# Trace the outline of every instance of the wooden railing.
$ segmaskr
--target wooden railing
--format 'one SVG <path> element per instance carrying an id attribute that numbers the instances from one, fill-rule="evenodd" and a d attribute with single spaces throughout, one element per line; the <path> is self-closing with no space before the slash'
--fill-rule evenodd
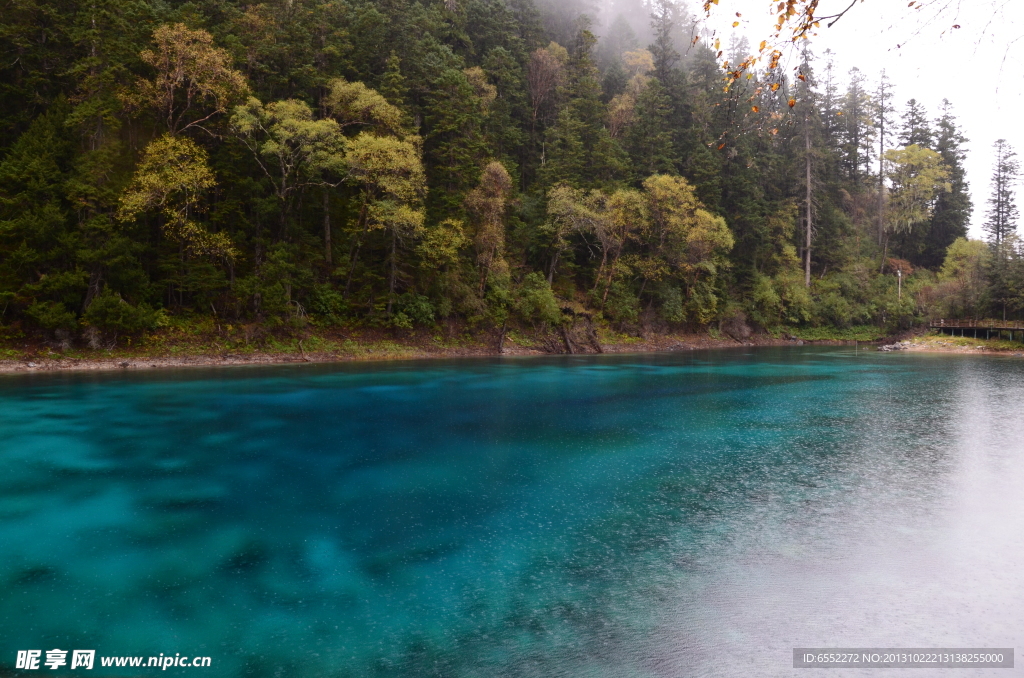
<path id="1" fill-rule="evenodd" d="M 930 322 L 930 327 L 938 329 L 975 329 L 998 330 L 1024 330 L 1024 321 L 1008 321 L 989 319 L 981 319 L 971 318 L 969 319 L 944 319 L 934 320 Z"/>

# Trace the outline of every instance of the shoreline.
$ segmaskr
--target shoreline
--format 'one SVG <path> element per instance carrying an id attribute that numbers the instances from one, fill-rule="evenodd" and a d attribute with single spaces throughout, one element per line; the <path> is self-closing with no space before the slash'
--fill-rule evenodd
<path id="1" fill-rule="evenodd" d="M 929 353 L 949 353 L 965 355 L 989 355 L 1009 357 L 1024 357 L 1024 346 L 1016 348 L 995 348 L 991 346 L 986 346 L 983 340 L 970 340 L 969 345 L 965 344 L 939 340 L 935 337 L 922 337 L 917 341 L 912 341 L 904 348 L 898 349 L 898 351 Z"/>
<path id="2" fill-rule="evenodd" d="M 193 367 L 225 367 L 249 365 L 320 364 L 443 359 L 570 355 L 507 342 L 503 350 L 481 345 L 454 347 L 391 344 L 383 348 L 368 344 L 346 351 L 315 351 L 301 349 L 297 351 L 255 351 L 242 353 L 220 352 L 199 352 L 176 355 L 147 355 L 123 349 L 99 350 L 84 355 L 62 356 L 52 351 L 47 355 L 31 354 L 17 358 L 0 360 L 0 374 L 179 369 Z M 854 341 L 832 340 L 809 341 L 776 338 L 765 335 L 755 335 L 744 341 L 727 338 L 715 338 L 708 335 L 659 335 L 645 340 L 602 344 L 602 354 L 648 353 L 743 348 L 763 346 L 854 345 Z M 598 355 L 597 351 L 577 352 L 571 355 Z"/>
<path id="3" fill-rule="evenodd" d="M 570 355 L 507 342 L 503 350 L 481 344 L 468 346 L 429 346 L 411 341 L 403 344 L 392 341 L 383 344 L 370 342 L 352 343 L 340 351 L 293 350 L 232 352 L 205 351 L 201 350 L 148 354 L 127 349 L 99 350 L 65 356 L 51 350 L 42 356 L 38 350 L 16 358 L 0 359 L 0 374 L 52 373 L 226 367 L 251 365 L 320 364 L 388 362 L 399 360 L 444 360 L 448 359 Z M 725 336 L 715 338 L 708 334 L 682 334 L 678 335 L 659 335 L 633 341 L 601 343 L 602 354 L 656 353 L 780 346 L 870 346 L 878 350 L 1024 357 L 1024 344 L 1017 347 L 996 347 L 983 340 L 959 340 L 941 335 L 921 335 L 886 346 L 884 342 L 861 342 L 850 340 L 814 340 L 786 339 L 757 334 L 742 342 Z M 599 355 L 593 350 L 572 355 Z"/>

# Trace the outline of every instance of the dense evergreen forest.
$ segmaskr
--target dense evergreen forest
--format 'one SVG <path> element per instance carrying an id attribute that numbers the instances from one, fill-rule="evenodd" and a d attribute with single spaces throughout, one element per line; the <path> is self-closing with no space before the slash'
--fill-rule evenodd
<path id="1" fill-rule="evenodd" d="M 703 36 L 688 9 L 669 0 L 615 0 L 603 26 L 585 0 L 1 0 L 0 24 L 0 332 L 72 343 L 90 336 L 127 336 L 155 328 L 172 317 L 213 317 L 285 328 L 305 325 L 407 329 L 444 323 L 479 329 L 556 327 L 568 315 L 584 314 L 626 332 L 695 329 L 738 319 L 756 328 L 873 326 L 889 330 L 909 327 L 929 316 L 1019 315 L 1022 281 L 1013 192 L 1017 163 L 1005 143 L 992 154 L 1001 186 L 990 205 L 990 244 L 965 240 L 972 207 L 963 171 L 965 143 L 952 110 L 926 111 L 915 101 L 898 102 L 888 82 L 838 68 L 809 44 L 788 56 L 801 64 L 727 81 L 729 66 L 743 60 L 750 47 Z"/>

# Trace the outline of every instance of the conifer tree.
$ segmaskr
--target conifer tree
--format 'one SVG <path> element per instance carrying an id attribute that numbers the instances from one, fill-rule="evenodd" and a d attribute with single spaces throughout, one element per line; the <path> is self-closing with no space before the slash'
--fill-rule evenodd
<path id="1" fill-rule="evenodd" d="M 878 205 L 877 209 L 878 237 L 879 245 L 883 242 L 885 230 L 885 190 L 884 181 L 885 177 L 884 160 L 887 140 L 892 133 L 890 128 L 891 124 L 890 115 L 895 111 L 890 104 L 892 93 L 892 86 L 884 70 L 881 74 L 874 101 L 875 107 L 875 117 L 878 130 Z"/>
<path id="2" fill-rule="evenodd" d="M 850 75 L 850 82 L 843 101 L 844 130 L 842 148 L 844 172 L 848 178 L 857 181 L 862 180 L 869 172 L 870 157 L 872 153 L 873 141 L 872 137 L 873 123 L 871 116 L 871 99 L 865 88 L 865 77 L 858 68 L 852 68 Z"/>
<path id="3" fill-rule="evenodd" d="M 1015 201 L 1016 186 L 1019 180 L 1019 163 L 1016 159 L 1016 153 L 1004 138 L 994 142 L 995 158 L 995 165 L 992 177 L 992 192 L 988 201 L 989 210 L 983 227 L 991 244 L 998 247 L 1010 234 L 1015 233 L 1019 214 Z"/>
<path id="4" fill-rule="evenodd" d="M 926 112 L 921 104 L 915 99 L 909 99 L 902 117 L 899 141 L 901 146 L 917 145 L 923 148 L 933 148 L 933 135 Z"/>
<path id="5" fill-rule="evenodd" d="M 947 249 L 958 238 L 966 237 L 973 208 L 964 167 L 966 152 L 964 146 L 968 141 L 960 131 L 948 100 L 943 100 L 941 117 L 936 122 L 935 149 L 941 156 L 950 173 L 950 191 L 941 193 L 938 198 L 924 247 L 917 263 L 928 268 L 936 269 L 941 266 Z"/>

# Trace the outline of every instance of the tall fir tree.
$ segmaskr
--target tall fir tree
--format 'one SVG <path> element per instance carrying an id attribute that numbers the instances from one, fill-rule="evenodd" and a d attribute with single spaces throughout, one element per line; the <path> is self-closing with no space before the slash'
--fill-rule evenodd
<path id="1" fill-rule="evenodd" d="M 876 125 L 878 134 L 877 217 L 877 231 L 879 244 L 883 243 L 884 235 L 885 214 L 884 158 L 887 142 L 892 135 L 892 121 L 891 116 L 894 110 L 890 103 L 892 96 L 892 85 L 883 69 L 880 77 L 874 100 Z"/>
<path id="2" fill-rule="evenodd" d="M 912 98 L 907 103 L 901 121 L 901 126 L 898 139 L 901 146 L 916 145 L 925 148 L 933 148 L 934 136 L 925 108 L 916 100 Z"/>
<path id="3" fill-rule="evenodd" d="M 1015 201 L 1016 187 L 1019 181 L 1020 166 L 1016 158 L 1016 153 L 1005 139 L 999 139 L 994 143 L 995 165 L 992 177 L 992 191 L 988 202 L 989 210 L 983 227 L 991 245 L 1000 246 L 1007 237 L 1016 232 L 1019 213 Z"/>
<path id="4" fill-rule="evenodd" d="M 852 68 L 850 75 L 850 82 L 843 100 L 843 115 L 844 123 L 842 151 L 844 172 L 848 178 L 855 181 L 862 181 L 871 171 L 871 158 L 873 154 L 873 131 L 874 127 L 871 111 L 871 98 L 866 89 L 866 78 L 858 68 Z"/>
<path id="5" fill-rule="evenodd" d="M 928 237 L 920 256 L 919 264 L 934 270 L 942 265 L 947 250 L 957 238 L 966 238 L 973 208 L 964 165 L 967 152 L 964 146 L 969 140 L 964 137 L 952 112 L 952 106 L 948 100 L 943 100 L 941 116 L 935 121 L 935 150 L 942 156 L 944 164 L 950 169 L 950 191 L 941 193 L 938 198 L 928 232 Z"/>

